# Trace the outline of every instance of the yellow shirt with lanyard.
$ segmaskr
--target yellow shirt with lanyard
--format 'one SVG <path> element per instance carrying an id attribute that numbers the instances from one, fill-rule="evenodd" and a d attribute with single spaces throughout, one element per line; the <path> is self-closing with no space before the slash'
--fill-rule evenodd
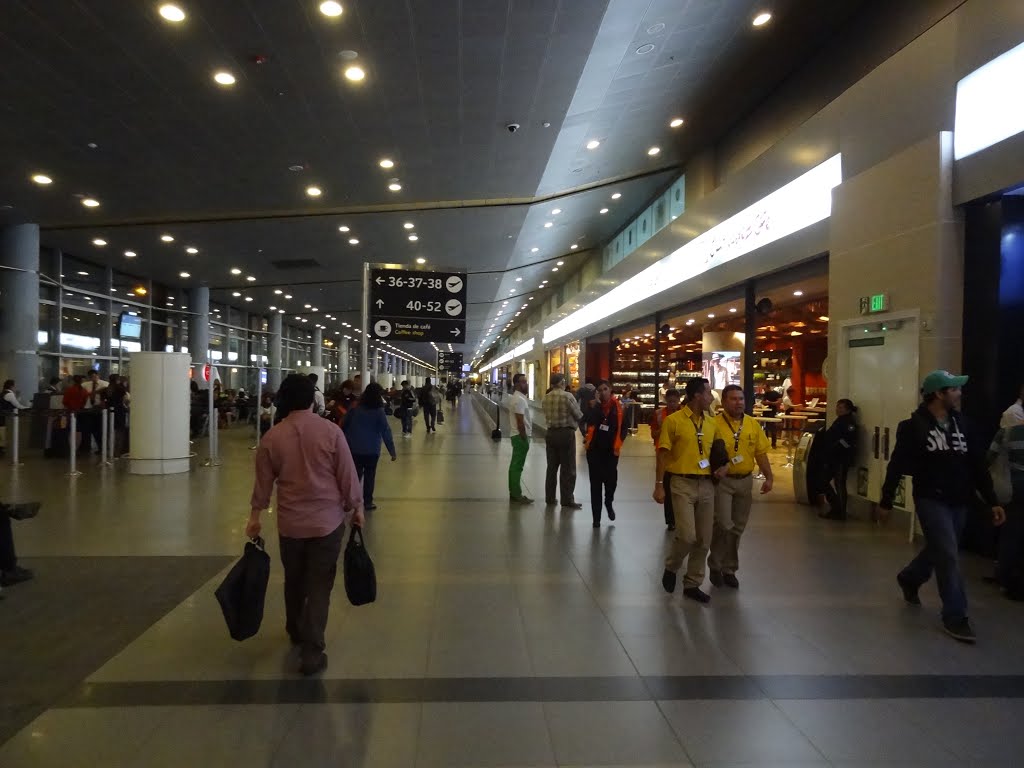
<path id="1" fill-rule="evenodd" d="M 696 415 L 687 405 L 664 419 L 659 442 L 659 450 L 667 450 L 668 456 L 665 466 L 667 472 L 678 475 L 710 475 L 710 453 L 712 442 L 720 435 L 715 419 L 706 416 L 702 413 Z"/>
<path id="2" fill-rule="evenodd" d="M 730 462 L 728 472 L 729 476 L 744 476 L 754 472 L 756 456 L 766 454 L 771 445 L 760 424 L 752 418 L 744 414 L 739 421 L 734 421 L 723 410 L 715 419 L 719 434 L 724 441 Z"/>

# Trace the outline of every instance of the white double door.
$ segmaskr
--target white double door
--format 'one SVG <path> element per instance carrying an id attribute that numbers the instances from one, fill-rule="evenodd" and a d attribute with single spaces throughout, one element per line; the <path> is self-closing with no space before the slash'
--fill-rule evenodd
<path id="1" fill-rule="evenodd" d="M 881 489 L 895 442 L 897 426 L 918 406 L 920 385 L 919 352 L 920 323 L 916 314 L 876 316 L 864 321 L 844 325 L 841 330 L 841 341 L 837 363 L 838 387 L 830 391 L 831 404 L 844 397 L 852 400 L 858 407 L 858 420 L 861 426 L 860 440 L 855 463 L 848 477 L 849 496 L 874 503 L 880 500 Z M 901 484 L 897 500 L 898 506 L 913 510 L 909 488 Z"/>

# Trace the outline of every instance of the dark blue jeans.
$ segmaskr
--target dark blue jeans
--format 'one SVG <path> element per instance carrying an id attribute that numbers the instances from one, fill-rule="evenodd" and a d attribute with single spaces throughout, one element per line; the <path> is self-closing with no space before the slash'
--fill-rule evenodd
<path id="1" fill-rule="evenodd" d="M 925 548 L 902 570 L 901 575 L 907 582 L 919 586 L 928 581 L 934 569 L 942 604 L 942 616 L 944 620 L 953 620 L 967 617 L 967 601 L 964 582 L 959 568 L 958 557 L 959 542 L 966 522 L 967 507 L 963 505 L 953 505 L 931 499 L 915 498 L 916 511 L 925 539 Z"/>
<path id="2" fill-rule="evenodd" d="M 402 413 L 403 413 L 402 417 L 403 433 L 411 433 L 413 428 L 413 414 L 411 408 L 405 408 Z"/>
<path id="3" fill-rule="evenodd" d="M 353 454 L 353 460 L 357 471 L 357 475 L 362 482 L 364 506 L 368 506 L 372 504 L 375 487 L 375 481 L 378 462 L 380 457 L 379 454 L 375 455 L 363 454 Z"/>

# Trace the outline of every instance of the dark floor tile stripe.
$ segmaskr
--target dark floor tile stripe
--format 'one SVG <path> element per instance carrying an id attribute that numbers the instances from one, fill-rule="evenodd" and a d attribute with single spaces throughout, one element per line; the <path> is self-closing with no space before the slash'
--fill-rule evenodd
<path id="1" fill-rule="evenodd" d="M 853 676 L 780 675 L 776 676 L 718 676 L 487 678 L 354 679 L 346 680 L 292 679 L 240 681 L 156 681 L 83 684 L 57 704 L 60 708 L 331 703 L 519 702 L 794 699 L 825 700 L 908 698 L 1024 698 L 1024 676 L 943 676 L 939 675 Z"/>

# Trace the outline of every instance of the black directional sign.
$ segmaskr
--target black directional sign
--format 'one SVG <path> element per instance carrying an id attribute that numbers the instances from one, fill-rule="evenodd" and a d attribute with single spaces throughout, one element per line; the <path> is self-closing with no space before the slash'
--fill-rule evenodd
<path id="1" fill-rule="evenodd" d="M 438 353 L 438 368 L 440 371 L 457 372 L 461 372 L 464 364 L 463 352 L 451 352 L 440 350 Z"/>
<path id="2" fill-rule="evenodd" d="M 373 336 L 380 339 L 406 341 L 460 342 L 464 340 L 467 298 L 466 277 L 465 273 L 452 273 L 397 269 L 372 269 L 370 275 L 370 319 Z"/>

